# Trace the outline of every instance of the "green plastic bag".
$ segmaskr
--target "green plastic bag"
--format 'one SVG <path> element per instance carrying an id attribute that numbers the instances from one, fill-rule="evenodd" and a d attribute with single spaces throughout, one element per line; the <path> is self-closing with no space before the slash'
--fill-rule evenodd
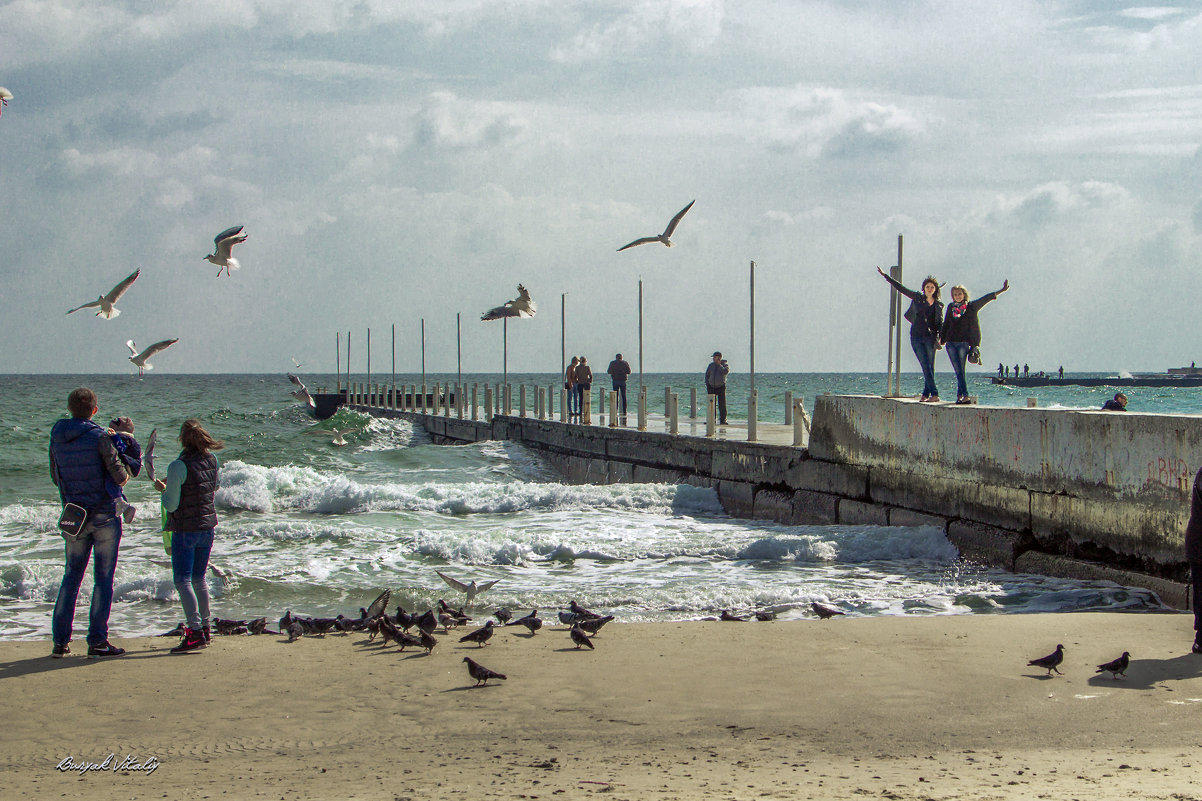
<path id="1" fill-rule="evenodd" d="M 167 555 L 170 555 L 172 551 L 172 533 L 168 528 L 169 522 L 168 513 L 166 509 L 160 506 L 161 518 L 161 525 L 163 545 Z"/>

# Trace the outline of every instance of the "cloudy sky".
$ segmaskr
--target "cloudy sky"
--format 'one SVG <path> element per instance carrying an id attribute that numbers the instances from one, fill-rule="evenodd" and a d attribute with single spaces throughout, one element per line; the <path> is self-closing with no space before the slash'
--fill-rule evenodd
<path id="1" fill-rule="evenodd" d="M 335 331 L 353 331 L 360 371 L 366 328 L 372 328 L 374 369 L 387 369 L 390 325 L 397 325 L 398 371 L 419 369 L 420 319 L 425 318 L 430 370 L 455 369 L 455 315 L 462 312 L 465 371 L 500 370 L 501 326 L 478 317 L 526 285 L 540 305 L 538 317 L 509 324 L 510 370 L 559 370 L 561 296 L 566 304 L 568 349 L 603 364 L 616 350 L 636 354 L 638 281 L 643 279 L 647 371 L 702 370 L 714 348 L 745 370 L 748 353 L 748 262 L 756 261 L 756 367 L 763 371 L 859 371 L 884 369 L 888 293 L 873 267 L 893 265 L 901 233 L 907 284 L 929 273 L 981 295 L 1010 280 L 1013 290 L 983 312 L 985 363 L 1028 362 L 1033 369 L 1156 370 L 1202 360 L 1197 314 L 1202 298 L 1202 6 L 1131 6 L 1106 0 L 977 2 L 701 0 L 405 0 L 214 0 L 208 1 L 0 0 L 0 83 L 15 94 L 0 119 L 1 372 L 126 372 L 124 340 L 181 339 L 156 361 L 158 372 L 283 371 L 294 356 L 315 371 L 334 371 Z M 227 279 L 204 260 L 215 232 L 244 223 L 251 238 L 235 251 L 244 268 Z M 143 271 L 112 322 L 65 310 L 94 298 L 139 266 Z M 695 198 L 669 249 L 656 244 L 615 252 L 632 238 L 659 233 L 674 213 Z"/>

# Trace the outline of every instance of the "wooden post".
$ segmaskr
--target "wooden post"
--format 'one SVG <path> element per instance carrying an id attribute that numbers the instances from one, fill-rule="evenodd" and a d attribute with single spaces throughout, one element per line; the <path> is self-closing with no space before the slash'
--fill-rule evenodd
<path id="1" fill-rule="evenodd" d="M 367 328 L 366 346 L 367 358 L 367 370 L 365 386 L 367 395 L 365 399 L 367 405 L 371 406 L 371 345 L 370 328 Z"/>
<path id="2" fill-rule="evenodd" d="M 336 394 L 341 395 L 342 387 L 341 358 L 341 336 L 340 331 L 336 333 Z"/>

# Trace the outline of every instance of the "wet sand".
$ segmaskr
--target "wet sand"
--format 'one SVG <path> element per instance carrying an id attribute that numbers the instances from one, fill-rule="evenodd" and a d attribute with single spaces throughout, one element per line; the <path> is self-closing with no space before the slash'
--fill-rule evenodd
<path id="1" fill-rule="evenodd" d="M 458 642 L 462 629 L 442 637 L 432 655 L 366 642 L 366 635 L 330 635 L 286 644 L 281 636 L 219 637 L 207 651 L 170 656 L 175 639 L 119 640 L 130 654 L 117 660 L 49 659 L 49 642 L 0 642 L 4 721 L 0 752 L 5 797 L 349 799 L 607 798 L 611 799 L 806 798 L 863 799 L 1127 798 L 1202 799 L 1202 657 L 1189 654 L 1192 618 L 1184 614 L 1077 614 L 811 620 L 756 623 L 611 624 L 600 632 L 594 652 L 573 649 L 565 627 L 549 626 L 533 636 L 518 628 L 502 629 L 484 649 Z M 1064 675 L 1050 677 L 1025 663 L 1054 649 L 1065 644 Z M 467 674 L 464 655 L 510 676 L 477 689 Z M 1125 649 L 1133 655 L 1126 680 L 1094 671 Z M 104 770 L 62 771 L 68 764 L 102 763 L 112 753 L 113 760 Z M 128 757 L 148 770 L 113 770 Z"/>

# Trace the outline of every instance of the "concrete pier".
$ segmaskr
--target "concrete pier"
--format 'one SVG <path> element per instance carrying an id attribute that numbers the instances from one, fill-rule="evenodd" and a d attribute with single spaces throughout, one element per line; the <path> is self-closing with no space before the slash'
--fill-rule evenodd
<path id="1" fill-rule="evenodd" d="M 650 418 L 647 431 L 500 415 L 487 422 L 353 406 L 377 416 L 404 417 L 425 428 L 436 442 L 450 444 L 495 439 L 515 441 L 541 453 L 567 480 L 576 483 L 684 483 L 715 488 L 724 508 L 733 516 L 769 519 L 786 524 L 930 525 L 941 528 L 967 559 L 1006 569 L 1070 577 L 1104 579 L 1154 590 L 1169 606 L 1188 608 L 1187 570 L 1182 544 L 1193 477 L 1202 461 L 1202 416 L 1188 416 L 927 404 L 869 396 L 821 396 L 815 399 L 808 448 L 793 446 L 794 426 L 758 424 L 758 442 L 746 442 L 747 428 L 723 427 L 707 438 L 702 422 L 680 420 L 681 434 L 670 434 L 664 418 Z"/>

